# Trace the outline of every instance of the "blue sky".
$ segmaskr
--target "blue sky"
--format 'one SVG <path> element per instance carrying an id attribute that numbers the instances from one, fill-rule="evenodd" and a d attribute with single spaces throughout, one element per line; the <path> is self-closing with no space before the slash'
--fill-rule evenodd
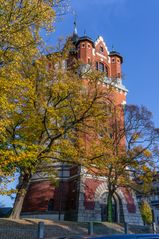
<path id="1" fill-rule="evenodd" d="M 77 25 L 79 36 L 84 35 L 84 32 L 95 40 L 100 34 L 104 39 L 110 51 L 112 46 L 123 55 L 124 59 L 123 69 L 124 77 L 123 82 L 129 90 L 127 97 L 127 103 L 130 104 L 146 105 L 153 114 L 156 126 L 159 127 L 159 0 L 74 0 L 70 1 L 70 11 L 64 15 L 62 20 L 57 20 L 55 32 L 46 37 L 47 44 L 51 45 L 55 45 L 59 37 L 66 37 L 72 33 L 73 29 L 73 23 L 74 19 L 73 15 L 73 11 L 76 11 L 77 17 Z M 11 205 L 11 200 L 5 198 L 1 198 L 3 203 L 7 205 Z"/>

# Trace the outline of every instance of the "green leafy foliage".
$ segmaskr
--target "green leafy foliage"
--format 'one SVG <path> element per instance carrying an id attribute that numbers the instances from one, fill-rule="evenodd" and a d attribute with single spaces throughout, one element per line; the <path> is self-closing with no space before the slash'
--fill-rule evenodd
<path id="1" fill-rule="evenodd" d="M 149 204 L 146 200 L 144 200 L 141 202 L 140 209 L 141 215 L 144 222 L 144 223 L 149 224 L 153 223 L 152 222 L 152 210 Z"/>

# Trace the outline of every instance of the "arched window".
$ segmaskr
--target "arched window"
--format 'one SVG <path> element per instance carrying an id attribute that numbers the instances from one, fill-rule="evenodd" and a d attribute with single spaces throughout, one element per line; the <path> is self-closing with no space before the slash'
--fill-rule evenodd
<path id="1" fill-rule="evenodd" d="M 104 72 L 104 64 L 100 62 L 99 63 L 99 71 Z"/>

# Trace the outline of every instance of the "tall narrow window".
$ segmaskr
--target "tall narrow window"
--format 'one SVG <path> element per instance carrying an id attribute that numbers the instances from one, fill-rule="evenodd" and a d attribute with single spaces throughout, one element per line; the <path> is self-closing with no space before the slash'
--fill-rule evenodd
<path id="1" fill-rule="evenodd" d="M 104 64 L 100 62 L 99 65 L 99 71 L 104 72 Z"/>
<path id="2" fill-rule="evenodd" d="M 96 70 L 98 70 L 98 62 L 96 62 Z"/>
<path id="3" fill-rule="evenodd" d="M 106 76 L 108 77 L 108 69 L 109 68 L 105 67 Z"/>
<path id="4" fill-rule="evenodd" d="M 104 50 L 102 46 L 101 45 L 100 48 L 100 52 L 102 52 L 103 54 Z"/>

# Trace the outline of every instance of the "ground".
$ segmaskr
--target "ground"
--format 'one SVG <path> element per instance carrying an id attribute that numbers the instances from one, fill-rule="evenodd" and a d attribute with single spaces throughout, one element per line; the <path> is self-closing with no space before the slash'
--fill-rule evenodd
<path id="1" fill-rule="evenodd" d="M 16 220 L 4 219 L 0 219 L 0 238 L 7 239 L 33 239 L 37 238 L 37 233 L 38 223 L 39 221 L 43 221 L 45 225 L 45 239 L 51 239 L 61 237 L 68 237 L 78 235 L 88 235 L 88 223 L 66 222 L 60 222 L 49 220 L 30 219 Z M 105 223 L 94 223 L 94 234 L 123 234 L 124 230 L 123 225 L 116 224 L 112 223 L 108 223 L 104 222 Z M 140 227 L 136 227 L 138 226 L 132 227 L 132 225 L 128 233 L 133 233 L 135 232 L 140 233 L 144 233 L 149 231 L 149 229 L 148 228 Z"/>

